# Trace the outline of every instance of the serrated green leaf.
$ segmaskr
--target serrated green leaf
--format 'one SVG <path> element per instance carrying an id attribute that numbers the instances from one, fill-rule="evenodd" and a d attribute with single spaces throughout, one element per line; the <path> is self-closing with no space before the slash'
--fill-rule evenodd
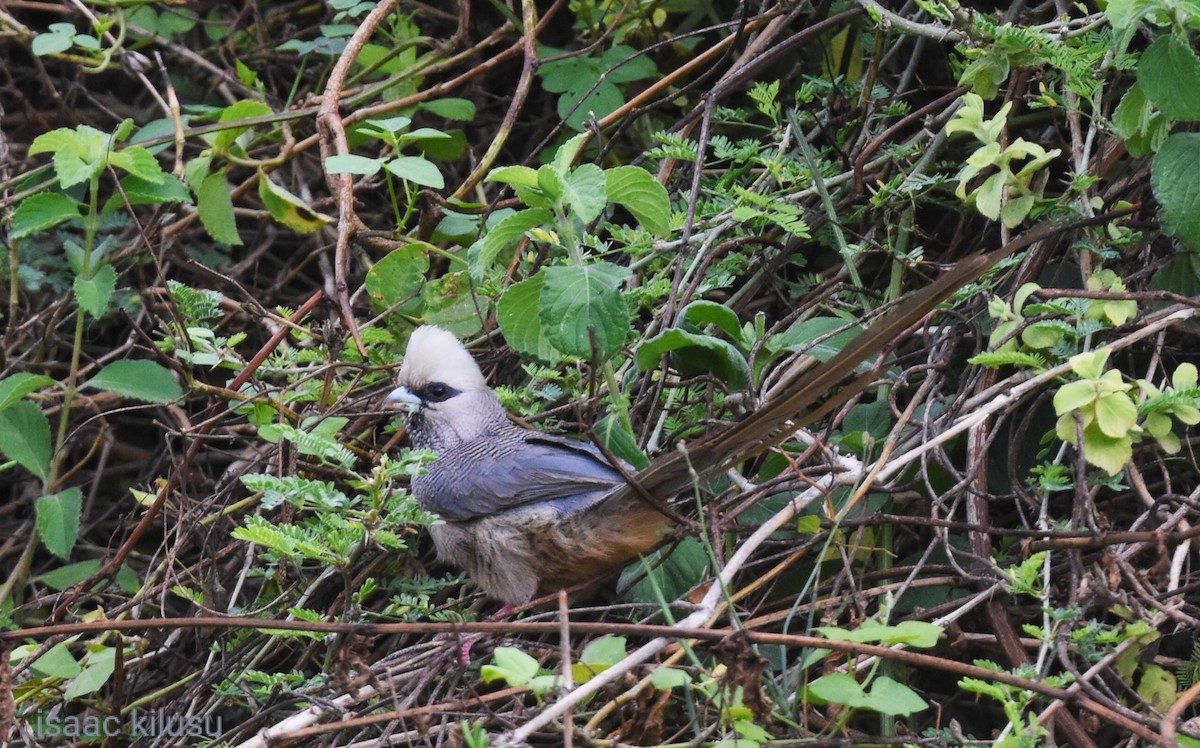
<path id="1" fill-rule="evenodd" d="M 16 400 L 0 411 L 0 453 L 24 467 L 31 473 L 44 481 L 48 474 L 51 456 L 50 426 L 45 414 L 34 404 L 26 400 Z"/>
<path id="2" fill-rule="evenodd" d="M 225 170 L 205 176 L 197 192 L 197 209 L 201 222 L 205 229 L 214 240 L 233 246 L 241 246 L 243 242 L 238 233 L 234 216 L 230 190 Z"/>
<path id="3" fill-rule="evenodd" d="M 1170 134 L 1153 159 L 1151 174 L 1151 185 L 1155 196 L 1161 205 L 1164 228 L 1194 250 L 1200 250 L 1200 181 L 1196 175 L 1197 164 L 1200 164 L 1200 133 L 1180 133 Z M 1200 96 L 1200 86 L 1196 92 Z"/>
<path id="4" fill-rule="evenodd" d="M 113 392 L 123 396 L 153 403 L 171 403 L 183 396 L 183 391 L 171 372 L 158 363 L 147 360 L 123 360 L 110 363 L 82 386 Z"/>
<path id="5" fill-rule="evenodd" d="M 620 289 L 631 274 L 629 269 L 605 262 L 582 266 L 550 267 L 543 271 L 545 276 L 539 310 L 544 335 L 555 348 L 567 355 L 585 359 L 597 357 L 601 360 L 609 358 L 623 345 L 630 328 L 631 314 Z"/>
<path id="6" fill-rule="evenodd" d="M 1130 397 L 1124 393 L 1113 393 L 1100 396 L 1096 401 L 1095 406 L 1096 423 L 1102 432 L 1109 437 L 1118 438 L 1127 436 L 1132 428 L 1136 425 L 1137 415 L 1137 406 Z"/>
<path id="7" fill-rule="evenodd" d="M 1137 69 L 1137 81 L 1147 97 L 1169 117 L 1176 120 L 1193 121 L 1200 120 L 1200 59 L 1189 43 L 1174 33 L 1158 37 L 1143 54 Z"/>
<path id="8" fill-rule="evenodd" d="M 607 205 L 605 173 L 595 164 L 582 164 L 567 175 L 562 184 L 563 199 L 577 218 L 586 224 L 598 217 Z"/>
<path id="9" fill-rule="evenodd" d="M 653 176 L 641 168 L 633 166 L 620 166 L 605 171 L 607 199 L 624 207 L 653 235 L 663 237 L 670 232 L 670 200 L 666 190 Z"/>
<path id="10" fill-rule="evenodd" d="M 85 279 L 81 276 L 76 276 L 74 280 L 74 289 L 79 306 L 95 318 L 101 317 L 106 311 L 116 286 L 117 274 L 112 266 L 106 264 L 99 268 L 90 279 Z"/>
<path id="11" fill-rule="evenodd" d="M 76 542 L 78 536 L 82 506 L 82 491 L 77 487 L 72 487 L 57 493 L 41 497 L 35 502 L 36 524 L 38 533 L 43 545 L 57 557 L 67 560 Z"/>
<path id="12" fill-rule="evenodd" d="M 365 282 L 367 292 L 375 308 L 381 311 L 415 296 L 421 290 L 429 264 L 427 250 L 431 247 L 423 243 L 417 242 L 396 249 L 388 253 L 368 271 Z"/>
<path id="13" fill-rule="evenodd" d="M 506 289 L 497 306 L 497 321 L 506 340 L 513 349 L 524 356 L 531 357 L 552 365 L 562 360 L 563 356 L 543 335 L 539 311 L 544 279 L 542 272 L 530 278 L 515 284 Z"/>
<path id="14" fill-rule="evenodd" d="M 123 207 L 126 200 L 131 205 L 152 205 L 190 202 L 190 198 L 186 187 L 179 179 L 169 174 L 164 174 L 164 178 L 156 183 L 144 180 L 134 175 L 125 175 L 121 180 L 121 194 L 115 195 L 105 205 L 105 212 L 111 212 L 118 207 Z"/>
<path id="15" fill-rule="evenodd" d="M 1101 432 L 1098 427 L 1093 424 L 1084 429 L 1084 457 L 1087 462 L 1106 471 L 1110 475 L 1117 475 L 1132 458 L 1132 439 L 1128 437 L 1110 437 Z"/>
<path id="16" fill-rule="evenodd" d="M 542 208 L 530 208 L 512 214 L 490 229 L 485 236 L 471 246 L 468 251 L 468 265 L 471 277 L 478 282 L 482 282 L 499 253 L 519 239 L 531 228 L 551 224 L 554 217 L 549 210 Z"/>
<path id="17" fill-rule="evenodd" d="M 0 412 L 20 400 L 26 395 L 43 388 L 54 384 L 55 380 L 47 376 L 21 372 L 0 380 Z"/>
<path id="18" fill-rule="evenodd" d="M 164 181 L 166 174 L 154 156 L 145 148 L 137 146 L 131 146 L 119 151 L 109 153 L 109 163 L 114 167 L 119 168 L 140 179 L 153 184 L 160 184 Z"/>
<path id="19" fill-rule="evenodd" d="M 1084 380 L 1067 383 L 1056 392 L 1053 399 L 1056 415 L 1060 416 L 1091 405 L 1098 397 L 1094 386 L 1091 381 Z"/>
<path id="20" fill-rule="evenodd" d="M 22 201 L 12 217 L 12 238 L 17 239 L 51 228 L 66 221 L 81 217 L 80 204 L 66 195 L 58 193 L 45 193 L 31 196 Z"/>

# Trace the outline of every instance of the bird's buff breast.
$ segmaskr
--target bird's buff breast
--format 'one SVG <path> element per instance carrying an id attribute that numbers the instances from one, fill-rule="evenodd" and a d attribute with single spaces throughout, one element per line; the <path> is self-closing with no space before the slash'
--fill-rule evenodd
<path id="1" fill-rule="evenodd" d="M 604 500 L 582 512 L 566 516 L 551 504 L 530 505 L 464 522 L 446 522 L 430 528 L 440 558 L 467 570 L 486 593 L 509 604 L 521 604 L 540 594 L 546 594 L 590 580 L 624 565 L 656 546 L 669 533 L 670 523 L 664 516 L 640 500 L 622 500 L 621 506 L 607 506 Z"/>

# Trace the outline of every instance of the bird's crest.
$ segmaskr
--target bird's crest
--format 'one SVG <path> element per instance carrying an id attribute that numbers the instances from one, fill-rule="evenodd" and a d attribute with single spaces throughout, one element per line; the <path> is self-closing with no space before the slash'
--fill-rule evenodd
<path id="1" fill-rule="evenodd" d="M 460 391 L 486 389 L 487 385 L 480 369 L 468 351 L 453 334 L 436 326 L 426 325 L 417 328 L 411 335 L 398 376 L 398 383 L 414 390 L 432 382 L 441 382 Z"/>

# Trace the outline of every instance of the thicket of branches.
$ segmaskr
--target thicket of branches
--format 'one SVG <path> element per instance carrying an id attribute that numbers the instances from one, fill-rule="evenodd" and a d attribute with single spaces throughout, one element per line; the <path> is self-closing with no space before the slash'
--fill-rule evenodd
<path id="1" fill-rule="evenodd" d="M 1200 80 L 1195 9 L 1165 0 L 963 8 L 952 2 L 874 3 L 558 2 L 92 3 L 0 2 L 0 217 L 5 255 L 0 362 L 0 574 L 0 742 L 75 745 L 71 729 L 119 727 L 117 744 L 326 745 L 630 744 L 635 745 L 1199 745 L 1196 569 L 1197 469 L 1190 426 L 1200 421 L 1195 353 Z M 568 604 L 542 600 L 504 622 L 458 571 L 436 565 L 406 483 L 421 464 L 382 401 L 414 325 L 436 323 L 467 340 L 510 411 L 541 429 L 597 440 L 638 467 L 771 403 L 866 330 L 878 330 L 971 263 L 977 270 L 931 314 L 877 343 L 784 444 L 673 500 L 681 529 L 660 552 Z M 180 718 L 156 732 L 136 711 Z"/>

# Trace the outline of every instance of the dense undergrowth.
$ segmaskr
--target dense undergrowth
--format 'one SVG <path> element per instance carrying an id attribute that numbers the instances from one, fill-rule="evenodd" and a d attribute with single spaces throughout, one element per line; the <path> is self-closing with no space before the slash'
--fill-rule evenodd
<path id="1" fill-rule="evenodd" d="M 887 10 L 873 3 L 545 2 L 106 3 L 0 3 L 0 210 L 5 300 L 0 312 L 0 624 L 0 741 L 44 745 L 107 744 L 268 745 L 262 731 L 305 745 L 486 745 L 492 743 L 639 745 L 1200 745 L 1192 723 L 1200 669 L 1197 531 L 1195 291 L 1200 287 L 1200 64 L 1195 53 L 1200 10 L 1174 0 L 974 7 L 920 0 Z M 495 611 L 456 570 L 435 565 L 406 482 L 422 466 L 381 401 L 415 324 L 437 323 L 468 341 L 510 411 L 540 428 L 592 438 L 639 467 L 780 398 L 890 309 L 898 313 L 960 261 L 1035 235 L 1037 239 L 943 301 L 938 311 L 866 352 L 855 387 L 782 445 L 674 498 L 681 530 L 660 553 L 568 604 L 544 600 L 505 622 L 475 624 Z M 464 631 L 485 633 L 460 662 Z"/>

